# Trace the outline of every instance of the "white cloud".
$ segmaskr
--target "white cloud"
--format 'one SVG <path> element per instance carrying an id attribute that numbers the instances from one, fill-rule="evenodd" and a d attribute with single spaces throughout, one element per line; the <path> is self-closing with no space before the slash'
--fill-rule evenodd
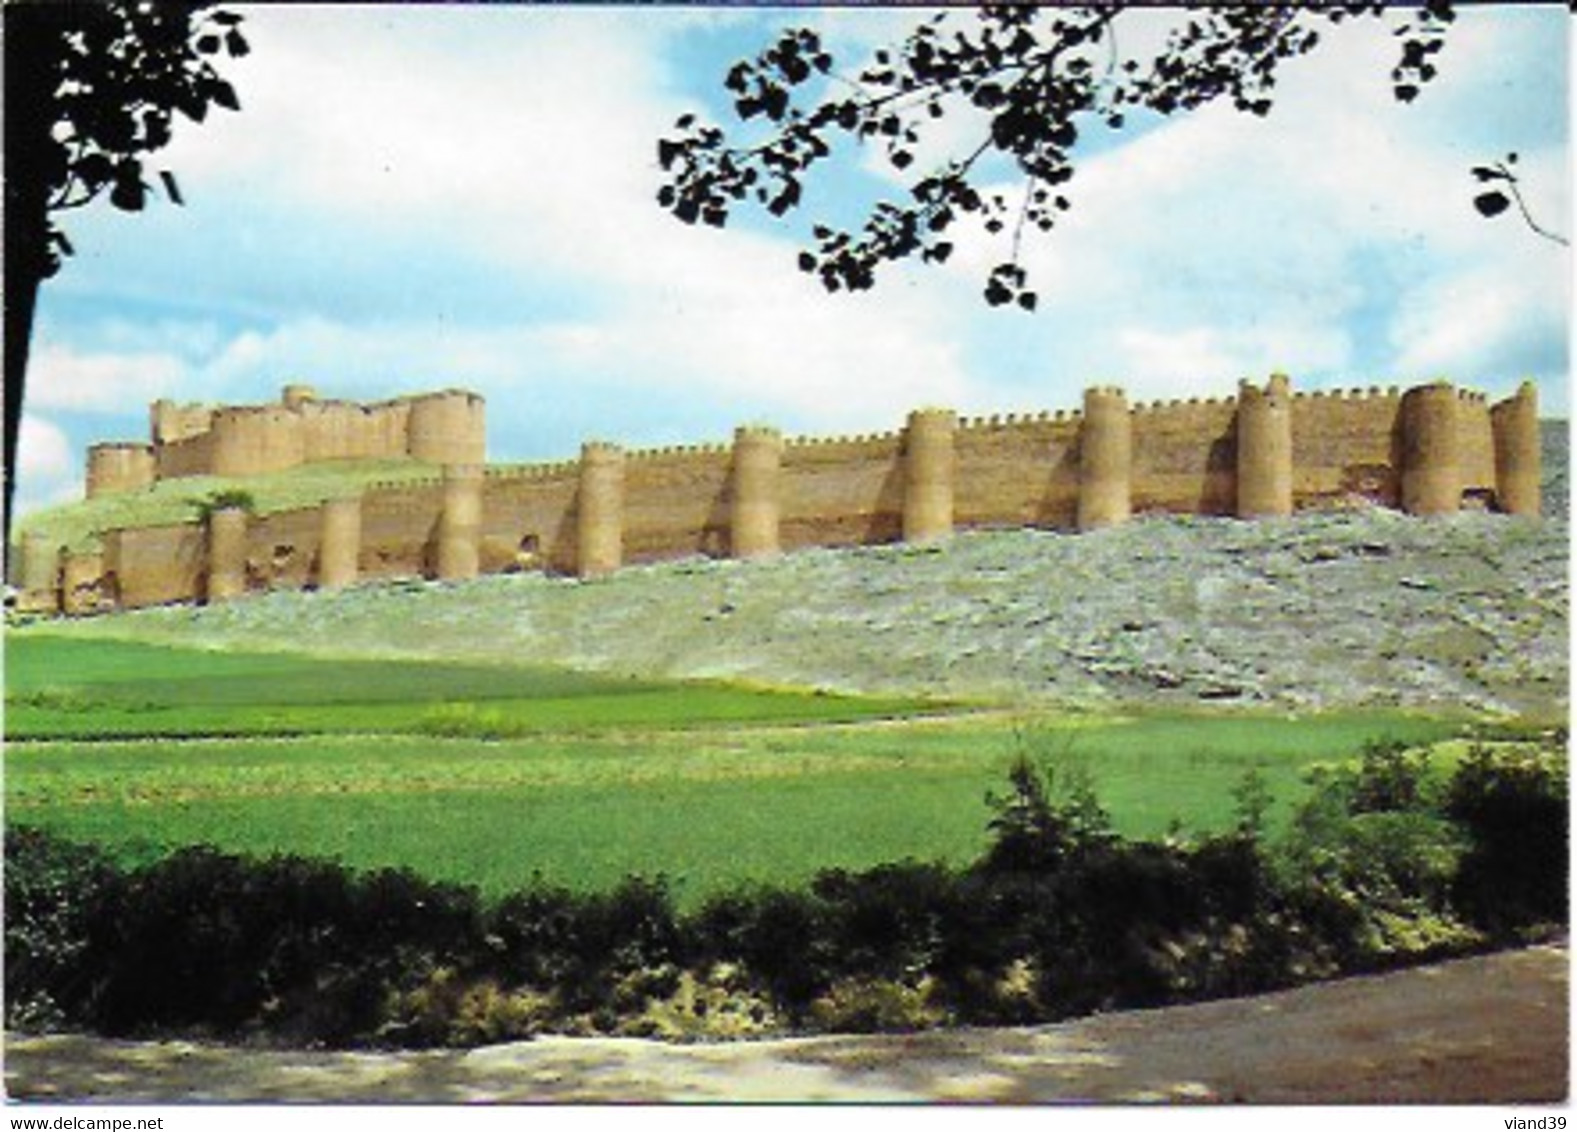
<path id="1" fill-rule="evenodd" d="M 1291 324 L 1281 324 L 1234 332 L 1201 325 L 1167 333 L 1144 327 L 1127 327 L 1116 332 L 1117 372 L 1125 375 L 1129 396 L 1139 399 L 1156 399 L 1205 390 L 1219 392 L 1243 378 L 1258 380 L 1270 372 L 1291 369 L 1335 370 L 1345 365 L 1350 349 L 1342 332 Z M 1296 359 L 1297 367 L 1282 362 Z"/>
<path id="2" fill-rule="evenodd" d="M 1417 292 L 1398 318 L 1391 335 L 1400 368 L 1407 372 L 1443 376 L 1489 373 L 1505 381 L 1531 376 L 1559 380 L 1565 361 L 1560 344 L 1569 337 L 1570 288 L 1550 288 L 1538 274 L 1516 275 L 1488 268 L 1444 278 Z"/>
<path id="3" fill-rule="evenodd" d="M 19 433 L 17 457 L 18 492 L 15 502 L 17 514 L 24 514 L 39 508 L 82 498 L 83 484 L 78 458 L 66 433 L 53 421 L 32 413 L 24 413 Z"/>
<path id="4" fill-rule="evenodd" d="M 18 444 L 18 471 L 28 476 L 49 479 L 59 479 L 73 474 L 76 467 L 76 459 L 65 433 L 48 419 L 29 413 L 24 414 Z"/>
<path id="5" fill-rule="evenodd" d="M 924 295 L 859 296 L 844 302 L 827 302 L 803 276 L 762 267 L 760 285 L 743 286 L 727 272 L 704 270 L 671 291 L 634 292 L 593 321 L 571 320 L 475 325 L 335 322 L 321 317 L 288 321 L 267 332 L 245 331 L 192 371 L 190 384 L 208 398 L 256 396 L 289 379 L 315 383 L 327 395 L 369 398 L 440 384 L 464 385 L 485 394 L 501 414 L 521 414 L 548 398 L 560 406 L 615 386 L 648 402 L 660 426 L 662 405 L 685 399 L 710 399 L 785 426 L 867 429 L 898 425 L 904 411 L 923 403 L 958 403 L 970 399 L 958 348 L 946 334 L 950 314 Z M 736 264 L 749 241 L 692 257 L 691 264 L 719 252 Z M 771 260 L 774 249 L 756 247 L 752 253 Z"/>
<path id="6" fill-rule="evenodd" d="M 186 371 L 180 358 L 165 352 L 83 353 L 66 343 L 41 344 L 29 359 L 28 404 L 35 409 L 86 411 L 117 411 L 130 404 L 148 403 L 178 388 Z"/>
<path id="7" fill-rule="evenodd" d="M 674 116 L 652 93 L 660 86 L 652 25 L 605 10 L 566 13 L 551 9 L 395 7 L 370 20 L 366 9 L 327 7 L 255 8 L 248 19 L 256 59 L 269 61 L 238 76 L 243 113 L 181 140 L 190 148 L 171 149 L 171 160 L 229 191 L 288 200 L 313 211 L 396 227 L 414 224 L 440 247 L 457 243 L 487 251 L 519 271 L 586 272 L 588 256 L 607 255 L 636 213 L 660 219 L 648 192 L 657 134 Z"/>

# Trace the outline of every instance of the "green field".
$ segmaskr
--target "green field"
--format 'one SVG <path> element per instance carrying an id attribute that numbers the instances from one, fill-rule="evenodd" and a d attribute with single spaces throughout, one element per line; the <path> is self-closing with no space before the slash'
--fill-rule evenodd
<path id="1" fill-rule="evenodd" d="M 399 733 L 500 737 L 553 732 L 774 722 L 835 722 L 920 713 L 929 709 L 922 701 L 760 689 L 715 683 L 668 684 L 543 668 L 409 661 L 324 660 L 281 654 L 186 650 L 147 644 L 14 634 L 7 641 L 7 736 L 16 739 L 79 737 L 88 739 Z"/>
<path id="2" fill-rule="evenodd" d="M 7 819 L 101 842 L 126 860 L 146 859 L 196 841 L 254 853 L 281 851 L 330 856 L 359 867 L 399 865 L 499 894 L 540 876 L 579 889 L 603 889 L 629 873 L 668 876 L 683 903 L 740 882 L 799 883 L 826 865 L 861 867 L 904 858 L 967 862 L 985 845 L 988 792 L 1004 789 L 1006 769 L 1020 752 L 1089 774 L 1121 833 L 1158 836 L 1175 821 L 1194 832 L 1223 828 L 1233 820 L 1233 788 L 1256 767 L 1276 800 L 1273 821 L 1284 821 L 1311 764 L 1349 758 L 1369 739 L 1392 737 L 1422 744 L 1448 738 L 1456 725 L 1393 712 L 1274 716 L 1033 714 L 955 709 L 919 700 L 836 696 L 715 684 L 661 683 L 539 669 L 408 661 L 333 661 L 294 655 L 198 651 L 26 631 L 6 638 Z"/>

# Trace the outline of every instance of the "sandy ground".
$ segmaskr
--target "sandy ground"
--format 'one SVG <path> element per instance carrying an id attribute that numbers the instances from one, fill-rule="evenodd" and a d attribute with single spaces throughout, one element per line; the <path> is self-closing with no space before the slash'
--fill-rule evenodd
<path id="1" fill-rule="evenodd" d="M 470 1102 L 1039 1102 L 1490 1103 L 1562 1101 L 1569 1091 L 1569 953 L 1565 946 L 1533 948 L 1246 999 L 1096 1017 L 1056 1026 L 682 1046 L 640 1040 L 550 1038 L 466 1051 L 367 1053 L 258 1050 L 180 1042 L 132 1043 L 73 1036 L 7 1036 L 4 1080 L 12 1101 L 465 1103 Z"/>

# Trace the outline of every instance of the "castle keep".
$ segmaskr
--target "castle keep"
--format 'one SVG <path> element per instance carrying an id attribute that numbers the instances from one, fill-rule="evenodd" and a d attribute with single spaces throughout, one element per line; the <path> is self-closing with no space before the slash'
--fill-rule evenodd
<path id="1" fill-rule="evenodd" d="M 178 405 L 161 399 L 150 407 L 152 443 L 104 443 L 90 447 L 87 454 L 87 497 L 144 488 L 157 481 L 198 475 L 245 476 L 288 470 L 305 464 L 342 459 L 384 459 L 406 457 L 437 464 L 480 464 L 485 456 L 484 402 L 475 394 L 455 390 L 412 396 L 370 405 L 318 398 L 311 386 L 288 385 L 279 404 L 251 406 Z"/>
<path id="2" fill-rule="evenodd" d="M 430 480 L 369 485 L 357 494 L 266 516 L 220 507 L 202 521 L 103 531 L 100 550 L 73 553 L 26 533 L 19 549 L 19 584 L 26 607 L 70 613 L 232 597 L 277 587 L 340 587 L 366 579 L 420 577 L 453 580 L 529 568 L 592 579 L 631 564 L 698 555 L 758 558 L 801 548 L 942 540 L 956 530 L 1029 526 L 1087 532 L 1155 512 L 1261 519 L 1358 504 L 1440 516 L 1469 506 L 1537 516 L 1541 475 L 1536 390 L 1528 383 L 1500 404 L 1443 382 L 1408 389 L 1294 393 L 1286 376 L 1273 376 L 1264 387 L 1244 382 L 1235 398 L 1132 404 L 1118 387 L 1089 388 L 1081 410 L 963 420 L 941 408 L 913 411 L 901 431 L 846 438 L 788 438 L 767 427 L 740 427 L 731 444 L 630 451 L 609 443 L 587 442 L 577 461 L 531 466 L 485 467 L 483 401 L 471 392 L 448 391 L 369 405 L 319 400 L 308 388 L 289 385 L 276 405 L 214 408 L 153 405 L 151 444 L 99 444 L 89 451 L 88 495 L 142 490 L 157 481 L 201 474 L 247 476 L 330 460 L 407 457 L 434 465 Z"/>

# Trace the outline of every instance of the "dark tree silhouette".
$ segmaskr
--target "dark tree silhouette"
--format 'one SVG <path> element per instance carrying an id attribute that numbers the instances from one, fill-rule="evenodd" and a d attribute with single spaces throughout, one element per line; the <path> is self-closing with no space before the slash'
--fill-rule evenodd
<path id="1" fill-rule="evenodd" d="M 215 8 L 212 0 L 75 0 L 10 0 L 3 4 L 5 208 L 5 459 L 4 528 L 9 538 L 19 436 L 33 318 L 40 284 L 55 274 L 74 249 L 54 217 L 106 195 L 113 206 L 126 211 L 141 211 L 153 190 L 144 158 L 169 143 L 176 113 L 201 123 L 212 106 L 238 110 L 238 95 L 216 70 L 215 61 L 248 53 L 239 15 Z M 158 172 L 158 187 L 171 202 L 182 203 L 178 183 L 169 171 Z"/>
<path id="2" fill-rule="evenodd" d="M 832 291 L 869 289 L 880 266 L 909 258 L 943 263 L 953 251 L 954 227 L 969 219 L 1006 246 L 984 285 L 987 303 L 1034 309 L 1037 298 L 1020 263 L 1021 242 L 1028 231 L 1050 231 L 1068 208 L 1080 137 L 1095 129 L 1121 129 L 1133 119 L 1181 114 L 1224 101 L 1241 113 L 1268 115 L 1283 65 L 1318 48 L 1329 24 L 1370 19 L 1399 49 L 1390 77 L 1395 99 L 1411 103 L 1437 75 L 1437 60 L 1456 16 L 1450 2 L 1431 0 L 1415 4 L 1376 4 L 1195 6 L 1179 11 L 1161 49 L 1131 53 L 1124 44 L 1129 12 L 1147 5 L 1106 4 L 1083 7 L 1000 6 L 942 13 L 920 20 L 900 45 L 877 52 L 858 75 L 844 78 L 815 30 L 789 29 L 757 57 L 734 63 L 724 80 L 740 123 L 733 136 L 687 113 L 658 145 L 658 160 L 666 176 L 657 201 L 683 222 L 723 226 L 739 202 L 783 216 L 800 205 L 804 181 L 841 139 L 876 146 L 908 186 L 899 201 L 876 203 L 858 232 L 817 224 L 798 264 Z M 973 141 L 940 162 L 922 167 L 919 157 L 933 125 L 946 117 L 979 124 Z M 989 190 L 1006 161 L 1022 184 L 1014 193 Z"/>

